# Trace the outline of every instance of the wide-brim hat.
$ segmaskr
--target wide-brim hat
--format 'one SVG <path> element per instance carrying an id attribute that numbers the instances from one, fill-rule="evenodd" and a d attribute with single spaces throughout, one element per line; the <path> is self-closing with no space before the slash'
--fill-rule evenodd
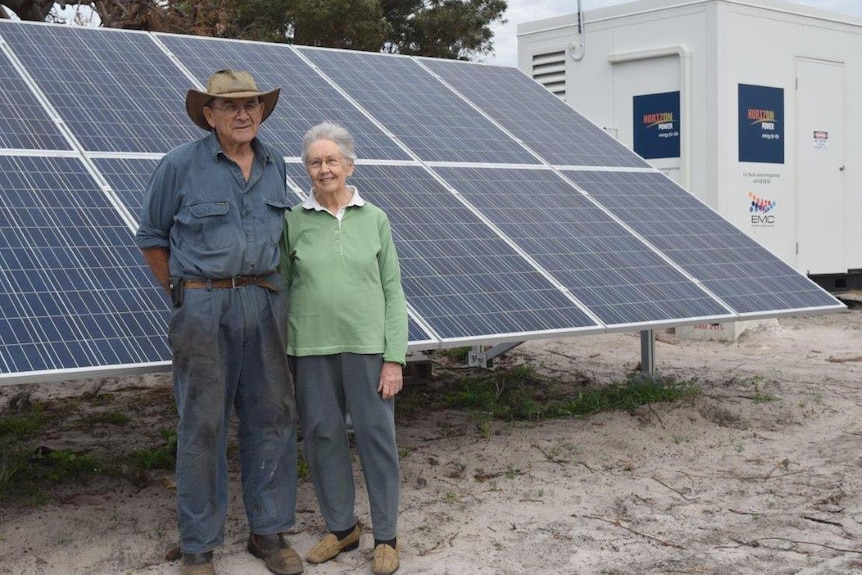
<path id="1" fill-rule="evenodd" d="M 248 72 L 244 71 L 226 69 L 215 72 L 207 81 L 206 91 L 202 92 L 194 89 L 188 91 L 186 97 L 186 109 L 189 116 L 194 123 L 206 131 L 212 130 L 204 114 L 204 109 L 213 98 L 245 98 L 258 97 L 265 105 L 261 122 L 265 121 L 273 111 L 279 98 L 280 88 L 276 88 L 267 92 L 263 92 L 258 89 L 253 78 Z"/>

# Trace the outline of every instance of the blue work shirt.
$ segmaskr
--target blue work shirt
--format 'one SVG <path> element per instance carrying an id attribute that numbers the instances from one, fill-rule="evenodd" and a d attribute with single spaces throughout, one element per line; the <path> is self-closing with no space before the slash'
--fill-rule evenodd
<path id="1" fill-rule="evenodd" d="M 279 243 L 282 233 L 285 211 L 289 209 L 285 164 L 277 150 L 254 139 L 252 143 L 255 156 L 249 180 L 245 181 L 241 168 L 223 152 L 214 132 L 204 138 L 175 148 L 162 159 L 149 179 L 143 201 L 140 226 L 136 234 L 136 243 L 140 249 L 159 247 L 169 248 L 169 270 L 172 277 L 220 279 L 246 275 L 259 275 L 276 271 L 279 260 Z"/>

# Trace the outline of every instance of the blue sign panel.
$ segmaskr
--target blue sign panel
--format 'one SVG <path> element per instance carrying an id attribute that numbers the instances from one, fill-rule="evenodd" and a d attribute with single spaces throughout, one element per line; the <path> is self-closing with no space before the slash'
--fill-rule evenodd
<path id="1" fill-rule="evenodd" d="M 784 164 L 784 90 L 780 88 L 738 84 L 739 142 L 739 161 Z"/>
<path id="2" fill-rule="evenodd" d="M 680 91 L 643 95 L 633 97 L 633 144 L 635 153 L 646 159 L 667 158 L 680 158 Z"/>

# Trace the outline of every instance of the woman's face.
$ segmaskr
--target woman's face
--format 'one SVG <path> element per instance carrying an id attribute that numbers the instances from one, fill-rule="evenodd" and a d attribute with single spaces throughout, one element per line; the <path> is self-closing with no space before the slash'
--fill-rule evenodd
<path id="1" fill-rule="evenodd" d="M 345 189 L 347 178 L 353 173 L 354 165 L 350 159 L 343 156 L 337 144 L 329 140 L 317 140 L 308 147 L 306 165 L 307 171 L 314 187 L 318 193 L 331 194 L 337 194 Z"/>

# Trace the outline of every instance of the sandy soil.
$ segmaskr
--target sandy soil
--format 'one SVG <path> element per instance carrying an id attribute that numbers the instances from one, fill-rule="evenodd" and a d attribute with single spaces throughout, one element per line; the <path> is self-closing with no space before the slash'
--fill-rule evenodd
<path id="1" fill-rule="evenodd" d="M 834 314 L 782 319 L 768 327 L 746 332 L 734 343 L 684 340 L 663 332 L 655 346 L 659 372 L 681 379 L 697 378 L 704 393 L 693 401 L 535 424 L 495 422 L 489 433 L 463 412 L 434 412 L 399 424 L 399 441 L 402 451 L 401 574 L 491 574 L 698 574 L 753 575 L 862 573 L 862 308 Z M 50 503 L 37 507 L 9 506 L 0 512 L 0 574 L 33 575 L 177 574 L 174 493 L 169 472 L 137 484 L 126 479 L 100 479 L 75 492 L 54 494 Z M 510 356 L 555 376 L 575 380 L 583 373 L 599 382 L 617 381 L 640 362 L 639 335 L 630 333 L 530 342 L 510 351 Z M 170 427 L 173 414 L 141 399 L 146 394 L 170 394 L 167 375 L 27 387 L 34 397 L 99 393 L 112 394 L 150 426 Z M 244 550 L 247 528 L 234 469 L 226 542 L 215 555 L 219 575 L 263 575 L 269 572 Z M 297 523 L 288 538 L 301 554 L 307 552 L 324 530 L 309 481 L 301 481 Z M 306 565 L 307 575 L 370 573 L 371 535 L 365 531 L 360 549 L 321 566 Z M 134 427 L 70 437 L 72 430 L 58 430 L 53 447 L 136 443 Z M 360 523 L 370 524 L 359 470 Z M 0 388 L 0 411 L 9 398 L 18 388 Z"/>

